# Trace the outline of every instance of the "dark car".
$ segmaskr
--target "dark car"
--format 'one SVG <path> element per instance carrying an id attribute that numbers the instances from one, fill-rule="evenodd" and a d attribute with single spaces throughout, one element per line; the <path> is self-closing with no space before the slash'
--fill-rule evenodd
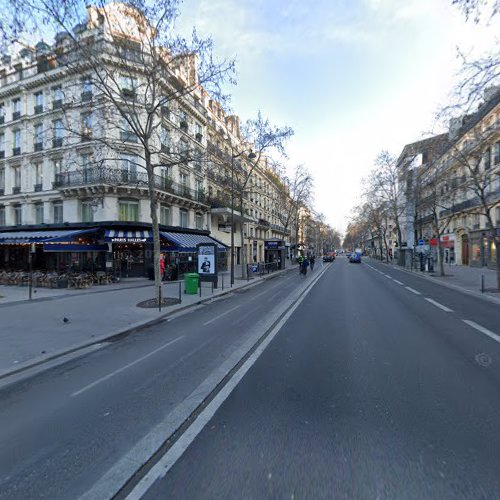
<path id="1" fill-rule="evenodd" d="M 349 260 L 349 262 L 352 263 L 361 263 L 361 252 L 354 252 L 350 255 Z"/>
<path id="2" fill-rule="evenodd" d="M 333 256 L 329 255 L 324 255 L 323 258 L 323 262 L 333 262 L 334 259 Z"/>

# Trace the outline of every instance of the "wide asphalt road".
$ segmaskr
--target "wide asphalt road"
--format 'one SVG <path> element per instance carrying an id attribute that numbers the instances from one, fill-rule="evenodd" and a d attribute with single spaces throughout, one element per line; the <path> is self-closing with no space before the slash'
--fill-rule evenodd
<path id="1" fill-rule="evenodd" d="M 442 287 L 368 260 L 357 266 L 339 257 L 313 288 L 233 391 L 173 465 L 162 479 L 161 473 L 144 496 L 149 499 L 454 499 L 500 499 L 500 306 Z"/>
<path id="2" fill-rule="evenodd" d="M 280 313 L 310 280 L 299 275 L 297 268 L 283 274 L 269 275 L 271 279 L 235 292 L 184 313 L 179 313 L 160 324 L 110 344 L 104 344 L 96 351 L 30 378 L 0 388 L 0 499 L 76 499 L 82 495 L 91 500 L 99 500 L 111 497 L 191 413 L 277 318 Z M 322 272 L 321 263 L 314 272 Z"/>

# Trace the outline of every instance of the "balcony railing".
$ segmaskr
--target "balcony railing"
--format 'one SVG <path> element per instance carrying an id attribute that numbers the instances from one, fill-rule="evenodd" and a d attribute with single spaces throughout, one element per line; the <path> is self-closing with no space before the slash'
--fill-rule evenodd
<path id="1" fill-rule="evenodd" d="M 19 111 L 17 111 L 12 113 L 12 119 L 13 121 L 17 120 L 21 118 L 21 112 Z"/>
<path id="2" fill-rule="evenodd" d="M 34 114 L 39 114 L 43 112 L 43 105 L 39 104 L 41 105 L 35 105 L 34 108 Z"/>
<path id="3" fill-rule="evenodd" d="M 19 194 L 21 192 L 21 188 L 18 186 L 14 186 L 12 189 L 12 193 L 15 194 Z"/>
<path id="4" fill-rule="evenodd" d="M 56 174 L 55 180 L 53 184 L 54 189 L 58 188 L 73 187 L 79 187 L 95 185 L 134 186 L 144 188 L 148 188 L 148 177 L 146 172 L 136 172 L 120 169 L 98 168 L 91 168 L 83 170 L 75 171 Z M 177 196 L 185 198 L 202 203 L 206 203 L 206 192 L 192 189 L 184 185 L 172 181 L 172 179 L 158 175 L 154 175 L 154 184 L 156 189 L 173 194 Z"/>
<path id="5" fill-rule="evenodd" d="M 61 99 L 57 99 L 52 102 L 52 109 L 54 110 L 63 108 L 62 107 L 62 101 Z"/>

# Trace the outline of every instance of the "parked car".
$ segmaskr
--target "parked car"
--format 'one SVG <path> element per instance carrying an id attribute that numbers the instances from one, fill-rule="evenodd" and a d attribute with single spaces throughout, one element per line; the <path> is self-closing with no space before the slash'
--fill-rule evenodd
<path id="1" fill-rule="evenodd" d="M 329 254 L 325 254 L 323 257 L 323 262 L 333 262 L 335 258 L 333 255 Z"/>

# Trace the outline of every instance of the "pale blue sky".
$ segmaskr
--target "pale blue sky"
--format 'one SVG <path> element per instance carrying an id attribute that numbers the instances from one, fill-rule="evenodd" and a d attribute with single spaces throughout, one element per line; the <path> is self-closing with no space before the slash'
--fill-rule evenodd
<path id="1" fill-rule="evenodd" d="M 233 110 L 244 120 L 256 114 L 259 109 L 277 125 L 290 125 L 296 133 L 289 145 L 289 166 L 303 162 L 315 176 L 315 206 L 334 227 L 344 231 L 352 207 L 359 199 L 362 177 L 368 173 L 378 152 L 385 148 L 397 155 L 405 144 L 419 139 L 433 127 L 434 114 L 439 106 L 447 103 L 457 67 L 456 45 L 466 50 L 477 50 L 491 45 L 496 27 L 482 28 L 466 22 L 448 0 L 251 0 L 184 0 L 179 29 L 195 26 L 201 34 L 213 36 L 217 55 L 238 57 L 238 85 L 231 90 Z"/>

